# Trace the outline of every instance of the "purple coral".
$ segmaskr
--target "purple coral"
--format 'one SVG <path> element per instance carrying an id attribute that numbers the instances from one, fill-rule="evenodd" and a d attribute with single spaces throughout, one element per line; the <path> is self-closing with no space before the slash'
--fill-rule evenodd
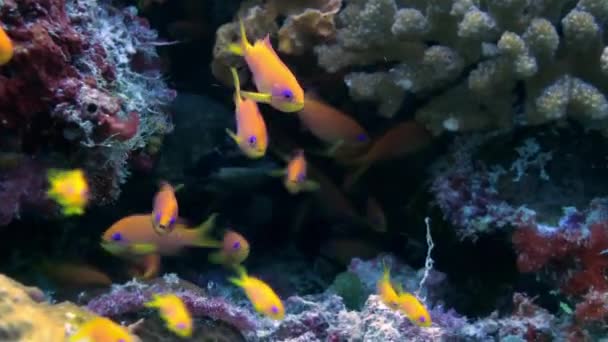
<path id="1" fill-rule="evenodd" d="M 132 281 L 122 285 L 114 286 L 111 292 L 99 296 L 93 299 L 87 304 L 87 308 L 95 313 L 103 316 L 116 317 L 128 313 L 140 312 L 144 307 L 144 303 L 150 300 L 153 294 L 172 292 L 181 298 L 194 316 L 204 316 L 230 324 L 243 332 L 253 331 L 258 326 L 251 313 L 232 304 L 222 298 L 206 296 L 202 290 L 171 275 L 166 275 L 164 278 L 152 283 L 143 283 Z"/>

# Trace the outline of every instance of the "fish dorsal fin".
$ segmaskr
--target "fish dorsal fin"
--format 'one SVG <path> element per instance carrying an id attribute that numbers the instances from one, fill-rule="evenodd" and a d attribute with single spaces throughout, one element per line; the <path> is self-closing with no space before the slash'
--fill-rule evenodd
<path id="1" fill-rule="evenodd" d="M 279 56 L 278 55 L 274 49 L 271 43 L 269 34 L 267 34 L 263 40 L 262 41 L 262 42 L 266 47 L 276 58 L 280 60 Z"/>

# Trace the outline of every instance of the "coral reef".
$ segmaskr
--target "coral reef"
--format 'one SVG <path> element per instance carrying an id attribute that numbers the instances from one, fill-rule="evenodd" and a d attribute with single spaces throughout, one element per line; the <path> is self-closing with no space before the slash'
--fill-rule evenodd
<path id="1" fill-rule="evenodd" d="M 150 29 L 145 21 L 137 17 L 134 8 L 116 9 L 106 1 L 52 0 L 37 2 L 11 0 L 3 2 L 0 8 L 0 18 L 15 45 L 15 53 L 12 61 L 0 69 L 0 120 L 3 133 L 2 147 L 4 152 L 23 155 L 24 164 L 14 166 L 20 177 L 13 176 L 14 171 L 2 173 L 4 192 L 25 180 L 24 174 L 32 173 L 39 177 L 50 163 L 82 167 L 90 180 L 93 200 L 99 204 L 118 197 L 121 185 L 129 174 L 127 163 L 128 158 L 146 146 L 151 138 L 171 132 L 171 121 L 163 111 L 174 95 L 161 78 L 155 49 L 156 33 Z M 17 196 L 13 215 L 19 215 L 19 205 L 35 201 L 41 182 L 30 182 L 27 195 Z M 4 213 L 2 223 L 9 222 Z"/>
<path id="2" fill-rule="evenodd" d="M 0 328 L 0 339 L 7 341 L 38 341 L 61 342 L 65 341 L 65 336 L 74 332 L 81 324 L 94 317 L 95 315 L 69 302 L 64 302 L 52 305 L 46 302 L 44 293 L 37 288 L 25 286 L 5 276 L 0 273 L 0 315 L 1 319 Z"/>
<path id="3" fill-rule="evenodd" d="M 233 305 L 221 297 L 207 297 L 203 290 L 192 284 L 180 279 L 174 274 L 168 274 L 161 278 L 145 283 L 134 280 L 121 285 L 115 285 L 109 293 L 103 294 L 89 301 L 87 308 L 97 314 L 117 318 L 123 315 L 144 310 L 144 303 L 150 300 L 153 294 L 172 292 L 181 298 L 195 317 L 202 316 L 229 324 L 243 332 L 249 332 L 255 329 L 257 324 L 249 312 Z"/>
<path id="4" fill-rule="evenodd" d="M 339 0 L 303 0 L 285 5 L 278 1 L 252 1 L 243 3 L 237 15 L 243 18 L 249 38 L 258 40 L 267 34 L 278 39 L 278 50 L 285 54 L 298 55 L 315 54 L 320 67 L 330 73 L 342 74 L 352 100 L 378 102 L 378 114 L 384 117 L 393 117 L 402 107 L 406 94 L 414 94 L 424 104 L 416 109 L 415 118 L 436 134 L 446 131 L 466 131 L 507 128 L 517 125 L 532 125 L 571 118 L 590 128 L 603 131 L 608 113 L 608 101 L 603 94 L 608 90 L 605 41 L 606 9 L 600 0 L 559 1 L 555 3 L 518 1 L 507 2 L 451 0 L 439 1 L 352 0 L 343 5 Z M 229 86 L 228 66 L 240 66 L 243 62 L 226 52 L 227 45 L 238 40 L 238 24 L 232 21 L 217 30 L 212 67 L 215 77 Z M 364 65 L 367 71 L 355 70 Z M 280 26 L 278 19 L 285 17 Z"/>
<path id="5" fill-rule="evenodd" d="M 443 131 L 466 131 L 484 129 L 509 128 L 516 124 L 537 124 L 568 117 L 576 119 L 591 128 L 604 128 L 597 121 L 603 122 L 608 115 L 608 103 L 604 95 L 608 85 L 607 81 L 600 71 L 605 69 L 605 59 L 602 55 L 606 9 L 601 1 L 583 0 L 576 3 L 566 1 L 550 2 L 505 1 L 433 1 L 355 0 L 350 2 L 338 13 L 336 40 L 313 47 L 320 66 L 331 73 L 352 67 L 374 65 L 376 70 L 346 74 L 345 80 L 353 99 L 378 101 L 382 116 L 392 116 L 400 109 L 403 93 L 412 93 L 429 102 L 416 110 L 416 118 L 437 134 Z M 513 103 L 523 103 L 524 115 L 514 116 Z M 392 92 L 392 97 L 374 89 L 379 83 Z M 514 91 L 521 83 L 525 93 Z M 356 81 L 369 78 L 375 82 Z"/>
<path id="6" fill-rule="evenodd" d="M 606 322 L 608 309 L 600 300 L 607 294 L 608 284 L 605 275 L 608 264 L 605 253 L 608 249 L 608 201 L 605 196 L 607 184 L 603 181 L 603 171 L 595 169 L 596 161 L 601 160 L 605 146 L 603 136 L 570 128 L 526 133 L 519 137 L 498 132 L 459 139 L 449 157 L 439 162 L 431 189 L 444 216 L 457 230 L 460 237 L 474 239 L 480 235 L 501 231 L 511 238 L 517 257 L 517 269 L 523 273 L 536 273 L 539 281 L 553 288 L 576 308 L 571 326 L 572 331 L 583 331 L 587 327 Z M 511 152 L 507 146 L 518 146 Z M 573 144 L 559 144 L 570 140 Z"/>

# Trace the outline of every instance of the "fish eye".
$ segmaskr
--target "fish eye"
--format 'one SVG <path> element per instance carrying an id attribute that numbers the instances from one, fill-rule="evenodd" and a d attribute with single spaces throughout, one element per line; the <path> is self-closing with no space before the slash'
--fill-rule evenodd
<path id="1" fill-rule="evenodd" d="M 426 322 L 425 321 L 425 319 L 422 315 L 420 318 L 419 316 L 419 321 L 422 323 Z"/>
<path id="2" fill-rule="evenodd" d="M 155 218 L 156 222 L 159 222 L 161 219 L 161 215 L 159 211 L 157 214 L 156 212 Z"/>
<path id="3" fill-rule="evenodd" d="M 274 314 L 278 314 L 279 311 L 277 307 L 276 306 L 272 306 L 271 308 L 271 312 Z"/>
<path id="4" fill-rule="evenodd" d="M 256 144 L 257 140 L 256 136 L 251 136 L 248 138 L 248 142 L 250 146 L 254 147 Z"/>
<path id="5" fill-rule="evenodd" d="M 181 330 L 185 329 L 186 328 L 186 324 L 182 322 L 181 322 L 177 324 L 176 327 Z"/>
<path id="6" fill-rule="evenodd" d="M 305 179 L 305 175 L 302 171 L 301 173 L 298 173 L 296 180 L 297 178 L 297 182 L 303 182 Z"/>
<path id="7" fill-rule="evenodd" d="M 234 242 L 234 244 L 232 246 L 233 249 L 239 249 L 241 245 L 240 246 L 240 242 L 236 241 L 238 242 Z"/>
<path id="8" fill-rule="evenodd" d="M 368 138 L 366 134 L 362 133 L 360 134 L 356 137 L 357 141 L 362 142 L 368 141 L 367 140 Z"/>
<path id="9" fill-rule="evenodd" d="M 285 99 L 289 100 L 293 99 L 293 92 L 291 90 L 287 89 L 285 90 L 283 90 L 281 94 Z"/>
<path id="10" fill-rule="evenodd" d="M 120 241 L 122 240 L 122 236 L 121 233 L 115 232 L 117 233 L 114 233 L 111 237 L 112 240 L 115 241 Z"/>
<path id="11" fill-rule="evenodd" d="M 176 222 L 176 221 L 175 217 L 171 217 L 170 220 L 169 224 L 172 225 Z"/>

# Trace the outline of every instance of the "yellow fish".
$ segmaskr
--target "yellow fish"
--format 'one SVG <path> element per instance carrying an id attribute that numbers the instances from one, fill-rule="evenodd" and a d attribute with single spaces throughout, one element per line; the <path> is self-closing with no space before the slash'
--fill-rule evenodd
<path id="1" fill-rule="evenodd" d="M 285 175 L 284 184 L 290 194 L 296 194 L 302 191 L 313 191 L 318 190 L 319 184 L 307 178 L 307 163 L 304 154 L 304 150 L 298 149 L 295 153 L 294 157 L 289 161 L 286 169 L 275 172 L 273 172 L 273 175 Z"/>
<path id="2" fill-rule="evenodd" d="M 236 108 L 236 112 L 237 134 L 230 130 L 226 129 L 227 134 L 235 141 L 243 153 L 248 157 L 254 159 L 260 158 L 264 156 L 268 145 L 268 135 L 266 125 L 257 105 L 257 103 L 249 99 L 241 99 L 240 83 L 236 69 L 232 68 L 231 71 L 233 75 L 235 86 L 235 95 L 234 99 Z"/>
<path id="3" fill-rule="evenodd" d="M 177 223 L 175 228 L 171 234 L 159 235 L 153 229 L 149 214 L 141 214 L 139 215 L 132 215 L 119 220 L 104 232 L 101 244 L 102 248 L 114 255 L 126 256 L 131 256 L 135 257 L 148 254 L 173 255 L 178 254 L 184 247 L 203 247 L 216 248 L 222 246 L 221 242 L 215 240 L 209 237 L 209 233 L 214 227 L 217 214 L 213 214 L 197 228 L 192 229 L 181 223 Z"/>
<path id="4" fill-rule="evenodd" d="M 430 315 L 428 311 L 424 305 L 419 301 L 417 297 L 409 293 L 405 292 L 399 294 L 398 300 L 399 306 L 399 310 L 408 317 L 408 318 L 412 323 L 422 327 L 429 327 L 432 323 Z"/>
<path id="5" fill-rule="evenodd" d="M 135 340 L 126 328 L 104 317 L 97 317 L 82 325 L 76 333 L 69 338 L 68 342 L 134 342 Z"/>
<path id="6" fill-rule="evenodd" d="M 262 40 L 257 40 L 253 45 L 248 41 L 243 21 L 239 19 L 241 39 L 240 44 L 232 44 L 228 46 L 228 50 L 232 53 L 237 55 L 244 56 L 246 62 L 253 75 L 253 79 L 258 92 L 242 92 L 243 96 L 257 102 L 267 103 L 278 110 L 285 112 L 295 112 L 301 110 L 304 106 L 304 92 L 293 73 L 290 70 L 281 60 L 273 48 L 268 35 Z"/>
<path id="7" fill-rule="evenodd" d="M 233 277 L 228 279 L 231 282 L 244 290 L 246 295 L 252 304 L 256 311 L 274 320 L 283 320 L 285 313 L 283 303 L 271 287 L 261 280 L 257 278 L 248 276 L 244 267 L 240 266 L 237 269 L 238 278 Z"/>
<path id="8" fill-rule="evenodd" d="M 397 292 L 393 286 L 390 279 L 390 270 L 383 261 L 384 269 L 383 276 L 377 283 L 377 290 L 381 300 L 384 304 L 391 308 L 396 310 L 399 309 L 399 296 Z"/>
<path id="9" fill-rule="evenodd" d="M 56 201 L 62 208 L 63 214 L 67 216 L 74 215 L 82 215 L 89 198 L 89 187 L 83 171 L 79 169 L 65 171 L 52 169 L 48 171 L 48 180 L 50 184 L 50 188 L 47 192 L 48 197 Z"/>
<path id="10" fill-rule="evenodd" d="M 153 206 L 152 219 L 154 230 L 160 234 L 166 234 L 172 231 L 178 218 L 178 204 L 175 195 L 176 190 L 168 182 L 161 182 L 159 190 L 155 196 Z"/>
<path id="11" fill-rule="evenodd" d="M 13 56 L 14 50 L 13 44 L 10 38 L 7 34 L 5 30 L 0 26 L 0 65 L 6 64 L 11 60 Z"/>
<path id="12" fill-rule="evenodd" d="M 224 235 L 222 248 L 217 252 L 211 254 L 209 258 L 210 262 L 223 264 L 227 266 L 235 266 L 240 264 L 248 257 L 250 249 L 248 241 L 240 234 L 229 229 Z"/>
<path id="13" fill-rule="evenodd" d="M 179 297 L 174 294 L 155 294 L 150 302 L 146 303 L 145 306 L 151 308 L 158 308 L 162 319 L 166 322 L 168 329 L 180 337 L 191 337 L 193 328 L 192 317 L 188 309 L 180 297 Z"/>

